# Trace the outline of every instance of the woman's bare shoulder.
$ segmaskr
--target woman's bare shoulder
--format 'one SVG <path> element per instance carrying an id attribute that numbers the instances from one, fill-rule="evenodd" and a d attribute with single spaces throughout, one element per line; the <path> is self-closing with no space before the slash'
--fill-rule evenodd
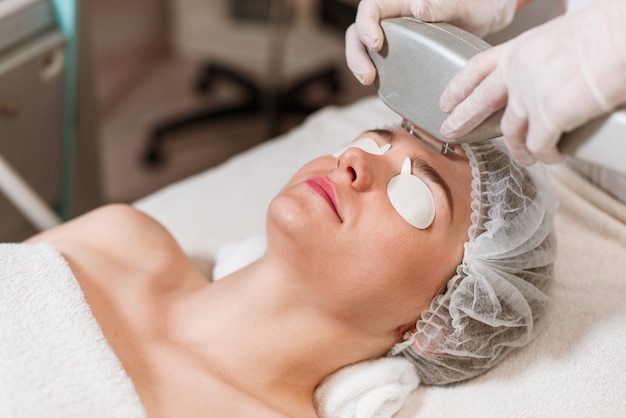
<path id="1" fill-rule="evenodd" d="M 60 250 L 78 247 L 85 248 L 103 248 L 111 251 L 131 249 L 135 257 L 147 247 L 153 252 L 159 249 L 165 249 L 170 250 L 177 246 L 175 239 L 162 225 L 153 218 L 128 204 L 108 204 L 88 212 L 49 230 L 40 233 L 25 241 L 31 243 L 45 242 L 53 244 Z"/>

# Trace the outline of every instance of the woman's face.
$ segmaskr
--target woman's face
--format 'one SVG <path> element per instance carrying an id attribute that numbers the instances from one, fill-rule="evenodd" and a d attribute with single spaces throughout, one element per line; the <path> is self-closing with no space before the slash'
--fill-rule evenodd
<path id="1" fill-rule="evenodd" d="M 303 166 L 270 205 L 268 216 L 268 254 L 277 254 L 294 269 L 294 276 L 304 279 L 310 296 L 334 314 L 361 322 L 375 332 L 391 325 L 413 324 L 423 310 L 427 309 L 434 295 L 441 291 L 461 261 L 470 223 L 470 189 L 471 175 L 468 161 L 459 146 L 454 153 L 443 156 L 427 142 L 419 139 L 400 128 L 392 130 L 376 130 L 363 133 L 344 151 L 318 158 Z M 391 179 L 399 175 L 408 156 L 413 167 L 405 166 L 404 174 L 417 178 L 402 177 L 408 188 L 390 186 Z M 401 209 L 394 201 L 404 196 L 423 202 L 415 208 Z M 434 213 L 432 220 L 427 212 L 432 209 Z M 418 221 L 411 223 L 411 215 Z"/>

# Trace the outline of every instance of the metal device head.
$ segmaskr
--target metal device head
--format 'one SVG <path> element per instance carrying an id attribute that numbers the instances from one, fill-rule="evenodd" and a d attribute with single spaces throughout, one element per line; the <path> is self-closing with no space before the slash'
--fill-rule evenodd
<path id="1" fill-rule="evenodd" d="M 453 140 L 443 137 L 439 132 L 440 127 L 448 115 L 440 111 L 439 102 L 441 95 L 455 74 L 475 55 L 492 47 L 488 43 L 477 37 L 452 25 L 445 23 L 426 23 L 413 18 L 404 17 L 381 20 L 381 26 L 385 35 L 385 44 L 379 52 L 368 52 L 377 70 L 376 88 L 379 96 L 387 106 L 405 119 L 405 124 L 409 129 L 418 128 L 424 131 L 442 143 L 442 150 L 453 148 L 450 144 L 472 142 L 501 136 L 500 123 L 503 112 L 498 112 L 492 115 L 476 128 L 464 136 Z"/>

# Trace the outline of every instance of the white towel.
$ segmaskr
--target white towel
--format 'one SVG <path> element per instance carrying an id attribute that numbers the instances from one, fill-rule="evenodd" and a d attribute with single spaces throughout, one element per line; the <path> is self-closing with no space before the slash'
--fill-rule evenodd
<path id="1" fill-rule="evenodd" d="M 419 379 L 413 365 L 403 357 L 386 357 L 359 363 L 343 368 L 327 377 L 315 391 L 315 400 L 318 415 L 322 418 L 390 418 L 400 410 L 409 394 L 416 389 L 419 384 Z"/>
<path id="2" fill-rule="evenodd" d="M 68 264 L 55 248 L 47 244 L 0 244 L 0 417 L 44 417 L 75 417 L 130 418 L 147 416 L 132 383 L 105 339 Z"/>

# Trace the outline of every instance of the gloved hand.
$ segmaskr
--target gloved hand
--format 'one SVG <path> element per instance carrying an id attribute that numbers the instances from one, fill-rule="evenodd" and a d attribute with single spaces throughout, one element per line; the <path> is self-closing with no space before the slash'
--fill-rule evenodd
<path id="1" fill-rule="evenodd" d="M 493 112 L 506 106 L 501 123 L 502 132 L 514 158 L 522 164 L 533 164 L 537 159 L 547 163 L 561 162 L 564 157 L 558 153 L 556 146 L 561 135 L 596 117 L 608 112 L 626 101 L 626 0 L 604 0 L 579 12 L 557 18 L 531 30 L 508 42 L 488 50 L 474 57 L 451 81 L 441 97 L 440 106 L 445 113 L 452 112 L 441 128 L 441 134 L 450 138 L 462 136 L 478 125 Z"/>
<path id="2" fill-rule="evenodd" d="M 386 18 L 406 16 L 412 16 L 418 19 L 429 22 L 446 22 L 452 24 L 481 37 L 489 33 L 494 32 L 508 25 L 513 19 L 518 1 L 514 0 L 360 0 L 354 24 L 350 26 L 346 32 L 346 51 L 347 65 L 359 81 L 366 86 L 374 81 L 377 71 L 368 56 L 365 47 L 378 52 L 383 45 L 384 36 L 378 21 Z M 520 4 L 525 4 L 529 0 L 520 0 Z"/>

